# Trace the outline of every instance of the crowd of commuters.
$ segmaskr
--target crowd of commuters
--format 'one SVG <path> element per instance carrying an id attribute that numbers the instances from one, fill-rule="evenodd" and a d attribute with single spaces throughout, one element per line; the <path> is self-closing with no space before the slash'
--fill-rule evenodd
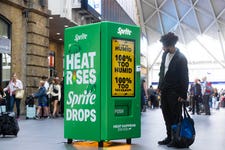
<path id="1" fill-rule="evenodd" d="M 42 76 L 42 80 L 40 81 L 38 90 L 36 93 L 32 94 L 34 98 L 37 98 L 38 100 L 38 106 L 36 119 L 40 119 L 41 117 L 46 118 L 54 118 L 59 117 L 59 115 L 63 116 L 64 109 L 63 108 L 64 105 L 61 103 L 65 102 L 62 100 L 63 94 L 63 79 L 61 80 L 60 81 L 59 77 L 50 78 L 49 81 L 47 76 Z"/>
<path id="2" fill-rule="evenodd" d="M 46 118 L 55 118 L 61 116 L 63 117 L 64 107 L 63 101 L 64 96 L 63 87 L 64 89 L 63 83 L 63 79 L 61 80 L 57 77 L 53 77 L 49 78 L 46 76 L 42 76 L 39 82 L 38 88 L 37 88 L 36 92 L 32 93 L 27 93 L 27 95 L 29 95 L 33 97 L 35 104 L 37 104 L 36 115 L 35 119 L 40 119 L 41 117 Z M 23 104 L 22 100 L 18 98 L 16 98 L 16 94 L 17 90 L 21 90 L 24 89 L 22 81 L 18 79 L 16 73 L 13 73 L 11 79 L 5 88 L 0 88 L 0 105 L 4 105 L 5 110 L 2 110 L 2 106 L 0 112 L 4 111 L 13 112 L 14 112 L 14 104 L 16 107 L 16 118 L 19 119 L 21 113 L 20 111 L 21 103 Z"/>
<path id="3" fill-rule="evenodd" d="M 191 111 L 194 116 L 195 113 L 199 115 L 202 114 L 209 115 L 211 114 L 210 109 L 210 108 L 214 109 L 218 109 L 225 106 L 225 92 L 222 88 L 220 92 L 219 93 L 217 88 L 213 87 L 211 83 L 207 81 L 207 77 L 203 77 L 202 81 L 199 79 L 195 79 L 195 80 L 190 86 L 190 88 L 188 94 L 189 98 L 188 101 L 190 105 L 189 106 L 189 111 Z"/>
<path id="4" fill-rule="evenodd" d="M 160 104 L 160 96 L 158 92 L 157 94 L 156 88 L 155 90 L 151 84 L 148 89 L 147 86 L 147 85 L 145 80 L 142 80 L 141 95 L 141 112 L 146 112 L 147 109 L 152 109 L 159 108 Z"/>
<path id="5" fill-rule="evenodd" d="M 217 88 L 212 86 L 211 82 L 206 81 L 207 77 L 203 77 L 203 79 L 201 80 L 196 78 L 193 83 L 189 83 L 189 89 L 187 93 L 187 96 L 186 105 L 193 116 L 194 114 L 201 115 L 201 114 L 210 115 L 211 113 L 209 108 L 217 110 L 221 107 L 225 107 L 225 89 L 220 89 L 219 92 Z M 145 112 L 147 108 L 151 109 L 158 108 L 159 108 L 161 104 L 161 97 L 159 92 L 158 94 L 157 88 L 153 88 L 152 84 L 146 89 L 147 91 L 147 96 L 146 98 L 144 93 L 141 100 L 141 105 L 142 110 L 140 111 Z"/>

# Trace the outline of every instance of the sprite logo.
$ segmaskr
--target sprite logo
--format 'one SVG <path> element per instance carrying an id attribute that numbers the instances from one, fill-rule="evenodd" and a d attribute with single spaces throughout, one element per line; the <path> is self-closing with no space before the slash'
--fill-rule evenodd
<path id="1" fill-rule="evenodd" d="M 131 35 L 132 33 L 132 31 L 127 28 L 123 29 L 124 28 L 119 27 L 117 33 L 120 35 Z"/>
<path id="2" fill-rule="evenodd" d="M 74 41 L 78 42 L 78 41 L 82 40 L 86 40 L 87 38 L 87 34 L 83 33 L 82 34 L 78 35 L 80 34 L 76 34 L 74 38 Z"/>

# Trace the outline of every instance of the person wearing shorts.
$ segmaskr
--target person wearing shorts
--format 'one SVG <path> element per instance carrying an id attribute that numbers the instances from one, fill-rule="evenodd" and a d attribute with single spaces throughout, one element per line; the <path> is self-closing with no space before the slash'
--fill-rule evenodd
<path id="1" fill-rule="evenodd" d="M 46 116 L 48 112 L 47 102 L 46 93 L 46 88 L 44 86 L 45 81 L 41 80 L 39 83 L 39 88 L 37 93 L 33 94 L 34 99 L 35 98 L 38 98 L 38 105 L 36 119 L 40 119 L 41 111 L 43 107 L 44 112 L 44 116 Z"/>
<path id="2" fill-rule="evenodd" d="M 53 81 L 49 88 L 49 93 L 51 96 L 51 102 L 53 107 L 53 111 L 52 116 L 54 118 L 58 116 L 58 103 L 60 102 L 61 96 L 61 89 L 59 77 L 55 77 L 53 80 Z"/>

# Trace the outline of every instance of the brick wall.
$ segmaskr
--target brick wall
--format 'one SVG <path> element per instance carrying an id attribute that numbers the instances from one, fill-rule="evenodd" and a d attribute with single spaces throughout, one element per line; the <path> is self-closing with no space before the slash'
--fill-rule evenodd
<path id="1" fill-rule="evenodd" d="M 12 47 L 11 52 L 12 60 L 11 72 L 16 72 L 18 76 L 22 81 L 24 85 L 26 91 L 26 95 L 30 95 L 37 90 L 39 81 L 42 75 L 48 75 L 48 62 L 49 38 L 49 24 L 48 20 L 49 16 L 49 12 L 46 4 L 44 7 L 40 5 L 39 0 L 30 0 L 26 3 L 22 0 L 0 0 L 0 15 L 8 19 L 11 23 L 11 35 Z M 24 113 L 24 102 L 21 102 L 21 113 Z M 47 4 L 47 0 L 44 3 Z"/>

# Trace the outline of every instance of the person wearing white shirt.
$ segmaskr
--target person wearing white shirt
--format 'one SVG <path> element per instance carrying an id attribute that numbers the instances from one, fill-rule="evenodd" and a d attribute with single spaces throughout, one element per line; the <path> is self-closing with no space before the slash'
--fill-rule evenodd
<path id="1" fill-rule="evenodd" d="M 58 104 L 61 98 L 61 88 L 60 84 L 59 77 L 55 77 L 52 84 L 50 85 L 48 93 L 49 94 L 51 95 L 51 101 L 53 104 L 53 112 L 52 114 L 53 118 L 57 117 L 58 115 Z"/>
<path id="2" fill-rule="evenodd" d="M 18 79 L 16 73 L 13 73 L 12 78 L 7 86 L 7 87 L 4 88 L 4 91 L 8 91 L 10 95 L 9 106 L 9 111 L 13 112 L 14 105 L 16 102 L 17 114 L 17 118 L 19 118 L 20 114 L 20 107 L 21 99 L 19 99 L 15 97 L 16 91 L 16 90 L 23 89 L 23 85 L 22 81 Z"/>

